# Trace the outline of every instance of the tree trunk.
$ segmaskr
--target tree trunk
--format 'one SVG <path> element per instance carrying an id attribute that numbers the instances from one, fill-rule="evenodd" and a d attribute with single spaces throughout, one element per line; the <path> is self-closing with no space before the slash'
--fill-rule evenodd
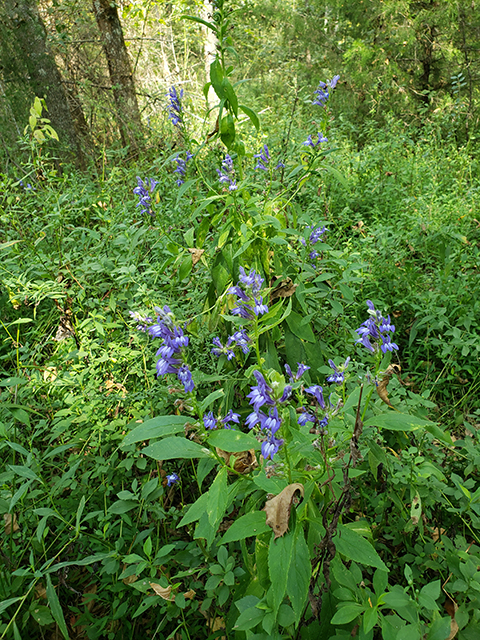
<path id="1" fill-rule="evenodd" d="M 7 10 L 12 32 L 18 44 L 18 49 L 27 71 L 27 81 L 36 96 L 45 98 L 52 127 L 57 131 L 61 142 L 67 147 L 67 158 L 75 161 L 80 168 L 84 167 L 84 157 L 75 128 L 61 76 L 54 59 L 49 53 L 46 43 L 46 29 L 41 17 L 35 0 L 15 0 Z M 25 113 L 25 123 L 29 114 Z"/>
<path id="2" fill-rule="evenodd" d="M 130 145 L 134 151 L 138 151 L 138 145 L 142 135 L 142 127 L 131 66 L 123 35 L 122 27 L 119 19 L 116 5 L 110 0 L 93 0 L 93 9 L 101 35 L 103 47 L 107 60 L 110 78 L 112 85 L 119 123 L 120 134 L 124 145 Z"/>

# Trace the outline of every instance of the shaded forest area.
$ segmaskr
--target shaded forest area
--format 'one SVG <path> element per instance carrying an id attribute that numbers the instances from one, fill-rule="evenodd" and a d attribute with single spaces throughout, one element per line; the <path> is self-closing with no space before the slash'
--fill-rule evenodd
<path id="1" fill-rule="evenodd" d="M 2 153 L 7 165 L 12 165 L 34 96 L 45 97 L 49 116 L 62 141 L 66 158 L 73 157 L 80 167 L 85 167 L 85 156 L 98 159 L 106 149 L 128 149 L 127 154 L 159 144 L 164 136 L 165 93 L 172 84 L 184 88 L 198 113 L 202 114 L 202 89 L 215 48 L 215 37 L 202 25 L 180 19 L 189 12 L 205 20 L 212 12 L 212 6 L 183 3 L 82 1 L 41 2 L 8 0 L 0 10 L 0 100 Z M 235 81 L 246 81 L 242 92 L 262 110 L 268 105 L 290 103 L 319 74 L 342 69 L 342 93 L 337 105 L 343 120 L 355 129 L 358 142 L 363 143 L 362 128 L 367 120 L 385 124 L 387 114 L 418 127 L 427 118 L 435 118 L 444 136 L 454 135 L 459 143 L 474 141 L 478 123 L 478 91 L 480 71 L 480 13 L 474 2 L 408 2 L 367 0 L 337 3 L 313 2 L 308 4 L 265 2 L 231 4 L 232 20 L 238 61 L 235 65 Z M 201 131 L 200 117 L 193 127 Z"/>

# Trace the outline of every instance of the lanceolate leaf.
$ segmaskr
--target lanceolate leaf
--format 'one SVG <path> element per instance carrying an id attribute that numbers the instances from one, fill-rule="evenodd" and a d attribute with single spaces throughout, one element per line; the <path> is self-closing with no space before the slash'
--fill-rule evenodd
<path id="1" fill-rule="evenodd" d="M 252 449 L 259 449 L 260 447 L 258 440 L 251 435 L 239 431 L 227 429 L 219 429 L 211 433 L 208 438 L 208 445 L 233 453 L 245 451 Z"/>
<path id="2" fill-rule="evenodd" d="M 174 433 L 178 433 L 184 431 L 184 426 L 187 420 L 182 416 L 166 415 L 168 416 L 158 416 L 146 421 L 135 428 L 126 435 L 121 446 L 125 446 L 154 438 L 161 438 Z"/>
<path id="3" fill-rule="evenodd" d="M 364 565 L 374 567 L 388 572 L 388 569 L 372 545 L 363 537 L 354 531 L 343 525 L 338 525 L 338 534 L 334 539 L 335 546 L 337 551 L 349 559 Z"/>
<path id="4" fill-rule="evenodd" d="M 69 640 L 69 636 L 62 608 L 59 601 L 57 594 L 53 586 L 50 575 L 48 573 L 46 576 L 46 593 L 53 617 L 55 620 L 65 640 Z"/>
<path id="5" fill-rule="evenodd" d="M 209 450 L 204 447 L 181 436 L 178 437 L 172 436 L 156 442 L 142 450 L 143 453 L 156 460 L 185 459 L 204 458 L 212 456 Z"/>
<path id="6" fill-rule="evenodd" d="M 292 559 L 287 581 L 287 594 L 290 599 L 295 615 L 295 620 L 297 624 L 304 610 L 307 599 L 311 575 L 311 564 L 308 547 L 305 538 L 302 524 L 298 523 L 295 531 L 294 540 L 292 548 Z"/>
<path id="7" fill-rule="evenodd" d="M 220 544 L 226 544 L 226 543 L 244 539 L 253 536 L 257 536 L 270 530 L 270 528 L 265 521 L 266 516 L 264 511 L 255 511 L 242 516 L 235 521 L 225 533 Z"/>
<path id="8" fill-rule="evenodd" d="M 389 430 L 402 431 L 414 431 L 423 428 L 433 435 L 436 438 L 448 444 L 453 444 L 449 434 L 444 432 L 433 422 L 414 416 L 406 414 L 402 414 L 395 411 L 390 411 L 371 418 L 364 423 L 364 427 L 375 426 Z"/>

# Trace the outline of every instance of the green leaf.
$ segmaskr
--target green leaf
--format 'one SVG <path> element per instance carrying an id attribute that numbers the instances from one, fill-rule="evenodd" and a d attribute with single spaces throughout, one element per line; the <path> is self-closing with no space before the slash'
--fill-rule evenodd
<path id="1" fill-rule="evenodd" d="M 233 118 L 230 114 L 228 114 L 222 118 L 220 125 L 220 136 L 223 142 L 227 148 L 231 147 L 235 139 L 235 124 Z"/>
<path id="2" fill-rule="evenodd" d="M 400 431 L 413 431 L 424 428 L 438 439 L 445 443 L 452 444 L 451 438 L 448 433 L 444 433 L 435 423 L 418 417 L 406 414 L 402 414 L 392 410 L 369 419 L 364 423 L 364 427 L 375 426 L 389 430 Z"/>
<path id="3" fill-rule="evenodd" d="M 199 23 L 208 28 L 212 30 L 218 38 L 218 30 L 215 24 L 216 23 L 211 23 L 200 18 L 195 16 L 187 15 L 181 15 L 180 18 L 186 20 Z"/>
<path id="4" fill-rule="evenodd" d="M 426 638 L 429 640 L 444 640 L 450 637 L 451 625 L 451 617 L 449 616 L 447 617 L 438 618 L 432 623 Z M 478 633 L 478 627 L 477 630 Z"/>
<path id="5" fill-rule="evenodd" d="M 29 468 L 25 466 L 15 465 L 7 465 L 8 468 L 21 477 L 32 480 L 37 480 L 41 481 L 41 479 Z"/>
<path id="6" fill-rule="evenodd" d="M 390 591 L 382 595 L 381 596 L 381 603 L 385 604 L 393 609 L 408 607 L 412 602 L 409 596 L 405 592 L 399 585 L 395 585 Z"/>
<path id="7" fill-rule="evenodd" d="M 294 311 L 292 311 L 289 315 L 286 320 L 291 332 L 300 339 L 313 343 L 317 342 L 314 334 L 309 323 L 305 324 L 302 324 L 303 318 L 302 316 Z"/>
<path id="8" fill-rule="evenodd" d="M 213 526 L 222 517 L 225 512 L 228 497 L 227 486 L 227 477 L 228 471 L 226 467 L 223 467 L 218 473 L 208 492 L 208 496 L 209 496 L 206 509 L 208 515 L 209 523 Z"/>
<path id="9" fill-rule="evenodd" d="M 187 512 L 177 526 L 177 528 L 184 526 L 200 519 L 200 518 L 205 512 L 208 500 L 208 491 L 199 497 L 196 502 L 192 504 L 189 508 Z"/>
<path id="10" fill-rule="evenodd" d="M 248 107 L 244 105 L 239 104 L 238 106 L 241 111 L 248 117 L 258 132 L 260 125 L 259 118 L 255 111 Z"/>
<path id="11" fill-rule="evenodd" d="M 223 77 L 223 70 L 220 62 L 217 58 L 210 64 L 210 80 L 213 87 L 216 93 L 220 100 L 224 100 L 226 97 L 225 92 L 222 85 Z"/>
<path id="12" fill-rule="evenodd" d="M 222 82 L 224 92 L 228 100 L 235 115 L 238 117 L 238 100 L 235 91 L 228 78 L 224 78 Z"/>
<path id="13" fill-rule="evenodd" d="M 128 433 L 123 440 L 121 446 L 125 446 L 154 438 L 161 438 L 169 434 L 182 432 L 187 421 L 184 416 L 178 416 L 168 415 L 166 416 L 158 416 L 149 420 L 138 426 Z"/>
<path id="14" fill-rule="evenodd" d="M 294 532 L 290 531 L 282 537 L 275 539 L 272 532 L 268 555 L 268 566 L 274 605 L 274 610 L 278 609 L 284 598 L 287 587 L 287 582 L 293 555 L 292 550 L 294 542 Z"/>
<path id="15" fill-rule="evenodd" d="M 225 394 L 223 387 L 222 389 L 218 389 L 209 394 L 203 401 L 200 406 L 200 413 L 203 414 L 211 405 L 216 400 L 223 397 Z"/>
<path id="16" fill-rule="evenodd" d="M 388 572 L 388 569 L 379 556 L 372 545 L 363 537 L 354 531 L 343 525 L 338 525 L 338 534 L 335 540 L 335 544 L 337 551 L 349 559 L 367 566 L 372 566 L 382 570 Z"/>
<path id="17" fill-rule="evenodd" d="M 126 513 L 134 508 L 138 507 L 139 505 L 138 501 L 134 500 L 118 500 L 111 505 L 108 509 L 108 512 L 119 515 Z"/>
<path id="18" fill-rule="evenodd" d="M 22 597 L 14 597 L 0 602 L 0 614 L 4 612 L 8 607 L 22 599 Z"/>
<path id="19" fill-rule="evenodd" d="M 325 165 L 322 165 L 322 170 L 328 172 L 335 177 L 342 186 L 348 190 L 349 186 L 348 182 L 341 172 L 339 170 L 332 166 L 327 164 L 323 164 Z"/>
<path id="20" fill-rule="evenodd" d="M 365 610 L 363 618 L 363 629 L 364 633 L 369 633 L 374 627 L 378 622 L 378 611 L 376 607 L 370 607 Z"/>
<path id="21" fill-rule="evenodd" d="M 206 458 L 212 455 L 209 450 L 202 446 L 183 437 L 172 436 L 163 439 L 150 445 L 142 450 L 142 453 L 156 460 L 185 459 Z"/>
<path id="22" fill-rule="evenodd" d="M 255 607 L 251 607 L 242 612 L 238 618 L 234 626 L 234 629 L 240 631 L 246 631 L 251 629 L 258 625 L 262 620 L 266 612 L 262 610 Z"/>
<path id="23" fill-rule="evenodd" d="M 363 606 L 359 604 L 355 603 L 349 603 L 341 606 L 331 620 L 331 624 L 345 624 L 350 622 L 354 620 L 365 610 Z"/>
<path id="24" fill-rule="evenodd" d="M 266 523 L 266 513 L 263 511 L 255 511 L 244 515 L 237 519 L 233 523 L 226 532 L 223 537 L 220 544 L 226 544 L 226 543 L 244 539 L 248 537 L 257 536 L 272 530 Z"/>
<path id="25" fill-rule="evenodd" d="M 219 448 L 227 452 L 233 453 L 245 451 L 252 449 L 260 449 L 260 444 L 256 438 L 249 434 L 231 429 L 219 429 L 212 432 L 209 436 L 207 441 L 210 446 Z"/>
<path id="26" fill-rule="evenodd" d="M 48 573 L 46 576 L 46 592 L 48 600 L 51 610 L 53 616 L 65 640 L 69 640 L 69 636 L 62 609 L 56 592 L 52 584 L 51 578 Z"/>
<path id="27" fill-rule="evenodd" d="M 306 543 L 302 524 L 298 523 L 296 529 L 292 549 L 292 558 L 288 575 L 286 592 L 290 599 L 295 615 L 295 622 L 298 623 L 303 613 L 307 599 L 311 575 L 311 563 L 307 543 Z"/>
<path id="28" fill-rule="evenodd" d="M 75 529 L 77 534 L 79 533 L 80 529 L 81 518 L 83 513 L 86 501 L 85 495 L 82 495 L 79 504 L 76 515 L 76 524 Z"/>

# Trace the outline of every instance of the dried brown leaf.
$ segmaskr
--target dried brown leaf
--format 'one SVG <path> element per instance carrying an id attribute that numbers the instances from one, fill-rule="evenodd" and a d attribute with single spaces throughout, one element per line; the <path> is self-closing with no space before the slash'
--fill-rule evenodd
<path id="1" fill-rule="evenodd" d="M 226 628 L 225 624 L 224 619 L 220 617 L 216 617 L 215 619 L 212 618 L 208 620 L 208 626 L 213 633 L 220 630 L 224 630 Z M 226 640 L 226 636 L 221 635 L 218 639 L 219 640 Z"/>
<path id="2" fill-rule="evenodd" d="M 286 298 L 290 297 L 294 294 L 298 284 L 294 284 L 291 278 L 287 277 L 288 278 L 277 281 L 270 295 L 270 302 L 272 303 L 275 299 L 280 298 Z"/>
<path id="3" fill-rule="evenodd" d="M 42 582 L 40 582 L 35 585 L 34 592 L 35 598 L 42 598 L 46 599 L 47 598 L 46 589 Z"/>
<path id="4" fill-rule="evenodd" d="M 131 584 L 137 581 L 138 580 L 138 576 L 134 574 L 133 574 L 122 579 L 122 582 L 127 585 Z"/>
<path id="5" fill-rule="evenodd" d="M 198 249 L 194 248 L 189 248 L 188 250 L 192 255 L 192 265 L 195 266 L 200 260 L 205 250 Z"/>
<path id="6" fill-rule="evenodd" d="M 271 527 L 275 534 L 275 539 L 284 535 L 288 529 L 288 524 L 294 495 L 298 490 L 304 497 L 304 486 L 299 483 L 294 483 L 287 486 L 281 493 L 267 501 L 263 510 L 266 512 L 266 524 Z"/>
<path id="7" fill-rule="evenodd" d="M 156 583 L 150 582 L 150 585 L 156 594 L 160 596 L 162 598 L 168 601 L 174 601 L 175 597 L 171 595 L 171 585 L 165 588 L 160 585 Z"/>
<path id="8" fill-rule="evenodd" d="M 5 524 L 5 534 L 8 535 L 19 530 L 19 526 L 17 522 L 17 519 L 15 514 L 13 514 L 13 518 L 12 519 L 12 514 L 8 513 L 7 513 L 3 515 Z"/>
<path id="9" fill-rule="evenodd" d="M 230 457 L 234 455 L 235 459 L 233 466 L 234 470 L 242 474 L 246 474 L 250 472 L 258 466 L 258 462 L 255 453 L 254 449 L 240 452 L 232 453 L 216 448 L 217 453 L 229 466 L 230 462 Z"/>
<path id="10" fill-rule="evenodd" d="M 194 600 L 196 593 L 194 590 L 191 589 L 183 594 L 186 600 L 187 599 Z"/>
<path id="11" fill-rule="evenodd" d="M 387 386 L 393 374 L 399 375 L 401 371 L 401 367 L 396 364 L 390 364 L 386 370 L 381 381 L 377 385 L 376 389 L 379 396 L 388 406 L 393 407 L 389 399 L 387 390 Z"/>

